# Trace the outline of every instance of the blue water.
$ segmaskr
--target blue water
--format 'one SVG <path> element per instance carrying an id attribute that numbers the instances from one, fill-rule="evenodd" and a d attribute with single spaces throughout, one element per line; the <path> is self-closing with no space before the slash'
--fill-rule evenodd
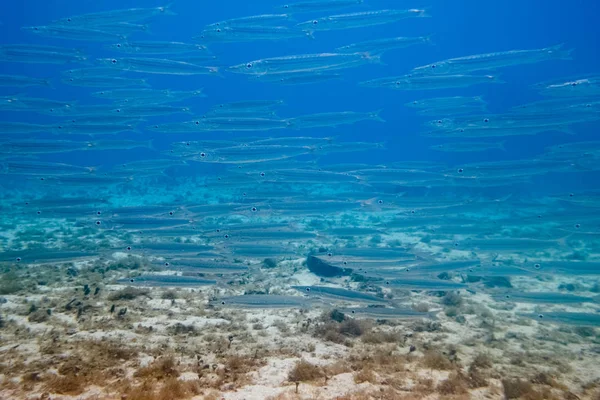
<path id="1" fill-rule="evenodd" d="M 424 137 L 427 121 L 457 117 L 453 115 L 420 116 L 405 104 L 415 100 L 452 96 L 481 96 L 487 104 L 485 115 L 504 115 L 514 106 L 546 99 L 532 85 L 551 80 L 567 81 L 600 72 L 600 5 L 595 1 L 520 1 L 366 0 L 360 5 L 341 10 L 297 14 L 287 26 L 332 14 L 383 9 L 425 8 L 430 18 L 410 18 L 386 25 L 315 32 L 314 37 L 275 41 L 245 41 L 237 43 L 206 43 L 217 59 L 208 65 L 219 67 L 219 76 L 146 74 L 126 71 L 121 76 L 146 79 L 152 88 L 176 91 L 202 90 L 206 96 L 177 103 L 193 113 L 144 118 L 133 132 L 93 137 L 52 133 L 63 119 L 32 111 L 0 111 L 0 122 L 22 122 L 49 126 L 47 132 L 24 135 L 0 133 L 0 145 L 25 139 L 97 141 L 115 139 L 153 142 L 152 148 L 36 154 L 0 152 L 0 264 L 3 274 L 34 274 L 26 288 L 0 284 L 0 293 L 10 299 L 30 296 L 29 289 L 48 285 L 34 278 L 47 264 L 87 271 L 94 262 L 108 266 L 135 259 L 136 271 L 122 270 L 98 278 L 103 286 L 130 281 L 132 275 L 159 270 L 171 272 L 164 260 L 192 259 L 225 262 L 249 264 L 249 272 L 207 277 L 216 287 L 200 293 L 209 305 L 219 304 L 219 297 L 251 294 L 301 296 L 291 285 L 326 285 L 381 296 L 392 315 L 422 301 L 448 309 L 440 297 L 450 279 L 465 297 L 502 293 L 501 283 L 516 291 L 568 293 L 590 298 L 597 295 L 600 225 L 598 95 L 582 99 L 596 106 L 595 114 L 583 123 L 567 124 L 573 135 L 550 130 L 533 135 L 489 137 L 481 141 L 502 142 L 506 150 L 490 149 L 479 152 L 443 152 L 430 149 L 445 140 Z M 9 162 L 58 163 L 94 168 L 90 176 L 110 176 L 126 163 L 167 158 L 171 143 L 198 140 L 229 140 L 240 146 L 251 138 L 294 137 L 334 138 L 334 143 L 356 142 L 385 143 L 385 147 L 362 151 L 303 155 L 289 158 L 289 168 L 323 172 L 321 179 L 262 184 L 254 168 L 265 171 L 268 178 L 286 166 L 276 162 L 191 162 L 146 174 L 139 170 L 130 172 L 132 180 L 111 186 L 93 184 L 63 185 L 57 175 L 41 173 L 21 174 L 8 169 Z M 29 33 L 21 27 L 46 25 L 65 17 L 110 10 L 164 6 L 153 1 L 21 1 L 3 5 L 0 17 L 0 47 L 9 44 L 49 45 L 80 49 L 90 61 L 79 64 L 47 64 L 2 61 L 0 75 L 19 75 L 48 79 L 52 86 L 0 87 L 0 97 L 36 97 L 77 103 L 75 107 L 108 103 L 89 95 L 102 89 L 61 84 L 64 70 L 96 66 L 96 59 L 145 56 L 110 51 L 111 41 L 93 42 L 56 39 Z M 412 37 L 431 36 L 431 42 L 385 52 L 380 61 L 337 71 L 343 79 L 304 85 L 278 85 L 231 72 L 228 67 L 264 58 L 330 52 L 346 44 L 397 36 Z M 452 58 L 502 51 L 539 49 L 559 45 L 572 51 L 572 59 L 513 65 L 475 73 L 496 75 L 505 83 L 436 90 L 394 90 L 361 86 L 358 82 L 408 74 L 413 68 Z M 187 133 L 158 133 L 148 126 L 195 120 L 215 105 L 250 100 L 284 100 L 276 115 L 286 120 L 308 114 L 381 111 L 382 121 L 367 120 L 335 127 L 246 131 L 202 131 Z M 135 33 L 123 41 L 161 40 L 191 43 L 207 24 L 246 16 L 282 12 L 280 0 L 243 1 L 239 0 L 210 1 L 177 0 L 169 7 L 176 15 L 159 15 L 142 22 L 150 27 L 150 33 Z M 575 153 L 563 162 L 567 171 L 524 173 L 530 180 L 522 183 L 518 164 L 502 178 L 504 185 L 473 184 L 465 188 L 452 179 L 462 167 L 492 162 L 543 159 L 548 146 L 591 141 L 589 154 Z M 506 312 L 503 322 L 509 326 L 517 317 L 541 319 L 544 311 L 557 326 L 598 327 L 597 296 L 592 305 L 530 304 L 507 308 L 492 301 L 483 305 Z M 379 180 L 377 173 L 351 169 L 337 181 L 327 181 L 327 169 L 350 163 L 401 168 L 403 162 L 410 166 L 406 183 Z M 448 266 L 448 275 L 420 274 L 417 267 L 455 261 L 476 260 L 475 272 Z M 103 204 L 87 207 L 95 213 L 52 217 L 52 213 L 67 213 L 78 208 L 60 205 L 60 201 L 77 198 L 101 199 Z M 300 307 L 285 297 L 269 302 L 260 297 L 257 305 L 234 299 L 234 306 L 270 309 Z M 170 251 L 164 247 L 188 241 L 213 247 L 210 255 Z M 49 290 L 78 287 L 88 283 L 70 275 L 49 284 Z M 45 262 L 45 255 L 80 250 L 94 252 L 91 258 L 63 257 Z M 180 226 L 138 226 L 173 217 L 186 221 Z M 149 207 L 130 218 L 115 211 L 125 206 Z M 333 269 L 325 272 L 309 264 L 314 253 Z M 27 201 L 58 200 L 59 205 L 27 207 Z M 439 177 L 420 185 L 413 175 L 433 173 Z M 249 178 L 239 185 L 220 185 L 215 179 L 236 179 Z M 210 213 L 201 207 L 220 203 L 232 208 Z M 380 248 L 399 250 L 398 260 L 383 257 Z M 405 282 L 395 281 L 407 268 L 418 271 Z M 149 210 L 156 205 L 172 207 L 172 215 Z M 592 346 L 598 330 L 580 341 L 581 346 Z M 420 296 L 402 304 L 394 302 L 406 294 Z M 442 313 L 441 322 L 466 323 Z M 338 306 L 340 298 L 323 300 L 328 307 Z M 151 290 L 176 285 L 171 278 Z M 344 301 L 361 305 L 351 292 Z M 546 336 L 529 332 L 531 341 Z M 356 177 L 356 182 L 344 183 L 348 175 Z M 449 142 L 479 141 L 470 137 Z M 237 167 L 255 172 L 240 174 Z M 178 234 L 171 229 L 194 230 Z M 585 354 L 586 363 L 596 356 Z"/>

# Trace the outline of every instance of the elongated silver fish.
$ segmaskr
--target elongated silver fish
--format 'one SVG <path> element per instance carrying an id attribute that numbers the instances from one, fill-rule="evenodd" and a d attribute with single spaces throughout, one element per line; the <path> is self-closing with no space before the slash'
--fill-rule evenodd
<path id="1" fill-rule="evenodd" d="M 288 10 L 295 13 L 310 12 L 317 12 L 326 11 L 350 7 L 362 4 L 365 0 L 311 0 L 286 4 L 280 7 L 286 11 Z"/>
<path id="2" fill-rule="evenodd" d="M 407 76 L 383 78 L 362 82 L 359 85 L 370 87 L 379 87 L 400 90 L 432 90 L 454 88 L 468 87 L 473 85 L 489 83 L 505 83 L 493 75 L 476 75 L 458 74 L 456 75 L 411 76 Z"/>
<path id="3" fill-rule="evenodd" d="M 550 60 L 570 60 L 572 50 L 563 50 L 563 44 L 546 48 L 530 50 L 515 50 L 500 52 L 481 54 L 450 59 L 418 67 L 412 70 L 411 74 L 463 74 L 478 71 L 489 71 L 504 67 L 515 65 L 530 64 Z"/>
<path id="4" fill-rule="evenodd" d="M 101 26 L 115 23 L 134 22 L 145 20 L 155 16 L 164 15 L 177 15 L 171 10 L 169 5 L 165 6 L 150 8 L 137 8 L 121 9 L 78 15 L 60 19 L 54 22 L 54 25 L 75 26 Z"/>
<path id="5" fill-rule="evenodd" d="M 218 299 L 209 301 L 209 304 L 214 307 L 228 307 L 251 308 L 263 309 L 286 308 L 305 308 L 311 305 L 310 300 L 300 296 L 268 295 L 243 295 L 237 296 L 222 297 Z"/>
<path id="6" fill-rule="evenodd" d="M 431 44 L 431 36 L 424 36 L 422 37 L 397 37 L 378 39 L 356 43 L 339 47 L 335 50 L 340 53 L 347 52 L 352 53 L 363 52 L 371 54 L 379 54 L 390 50 L 408 47 L 419 44 Z"/>
<path id="7" fill-rule="evenodd" d="M 215 27 L 203 30 L 198 36 L 194 37 L 194 40 L 202 42 L 239 42 L 263 40 L 283 40 L 301 37 L 310 37 L 310 35 L 300 30 L 282 26 L 226 26 L 224 27 Z"/>
<path id="8" fill-rule="evenodd" d="M 155 74 L 178 75 L 197 75 L 201 74 L 210 75 L 216 75 L 220 70 L 216 67 L 209 67 L 193 64 L 187 62 L 174 60 L 155 58 L 128 58 L 123 58 L 101 59 L 96 60 L 102 65 L 111 66 L 120 70 Z"/>
<path id="9" fill-rule="evenodd" d="M 427 17 L 429 16 L 424 9 L 411 9 L 405 10 L 385 9 L 383 10 L 368 11 L 345 14 L 339 14 L 307 21 L 298 24 L 297 26 L 310 32 L 316 31 L 333 30 L 356 28 L 361 28 L 371 26 L 393 23 L 407 18 L 418 17 Z"/>
<path id="10" fill-rule="evenodd" d="M 0 87 L 18 87 L 41 86 L 50 86 L 50 81 L 46 79 L 43 79 L 26 76 L 12 75 L 0 75 Z"/>
<path id="11" fill-rule="evenodd" d="M 108 32 L 102 31 L 100 27 L 94 27 L 90 28 L 78 26 L 54 25 L 48 26 L 41 26 L 23 27 L 22 30 L 42 36 L 46 36 L 59 39 L 86 41 L 117 41 L 125 39 L 125 36 Z"/>
<path id="12" fill-rule="evenodd" d="M 313 72 L 349 68 L 372 62 L 380 62 L 379 56 L 372 56 L 366 53 L 320 53 L 318 54 L 309 54 L 288 56 L 269 58 L 252 61 L 246 63 L 233 66 L 228 69 L 232 72 L 237 73 L 254 75 L 307 72 Z"/>
<path id="13" fill-rule="evenodd" d="M 137 286 L 164 287 L 193 287 L 213 285 L 216 284 L 216 280 L 211 280 L 198 277 L 189 276 L 167 275 L 154 274 L 152 275 L 145 275 L 129 278 L 124 278 L 117 280 L 117 283 L 124 285 Z"/>
<path id="14" fill-rule="evenodd" d="M 204 46 L 191 43 L 159 41 L 130 41 L 126 42 L 118 43 L 109 46 L 110 49 L 116 50 L 124 53 L 141 54 L 178 54 L 194 52 L 206 52 L 209 50 Z"/>
<path id="15" fill-rule="evenodd" d="M 373 303 L 377 304 L 386 303 L 385 299 L 367 293 L 339 288 L 324 286 L 292 286 L 292 288 L 301 292 L 308 296 L 314 296 L 327 299 L 339 300 L 357 303 Z"/>

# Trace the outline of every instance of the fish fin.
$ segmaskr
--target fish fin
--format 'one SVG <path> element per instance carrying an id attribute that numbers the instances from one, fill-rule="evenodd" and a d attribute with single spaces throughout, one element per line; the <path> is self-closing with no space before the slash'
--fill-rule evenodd
<path id="1" fill-rule="evenodd" d="M 377 111 L 369 113 L 370 120 L 371 119 L 380 122 L 386 122 L 380 115 L 383 110 L 384 109 L 382 109 L 377 110 Z"/>
<path id="2" fill-rule="evenodd" d="M 309 39 L 313 40 L 315 39 L 314 32 L 312 31 L 305 31 L 306 35 L 305 36 Z"/>

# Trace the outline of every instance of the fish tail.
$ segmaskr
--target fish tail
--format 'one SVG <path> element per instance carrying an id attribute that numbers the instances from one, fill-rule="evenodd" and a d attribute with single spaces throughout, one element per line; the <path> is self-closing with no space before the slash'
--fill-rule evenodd
<path id="1" fill-rule="evenodd" d="M 142 29 L 141 29 L 145 34 L 149 34 L 152 35 L 153 33 L 153 31 L 151 30 L 149 25 L 148 24 L 144 24 Z"/>
<path id="2" fill-rule="evenodd" d="M 564 43 L 563 45 L 562 43 L 557 45 L 546 48 L 547 53 L 555 56 L 554 58 L 561 60 L 572 60 L 572 54 L 574 50 L 575 49 L 564 49 Z"/>
<path id="3" fill-rule="evenodd" d="M 213 75 L 217 76 L 221 78 L 224 78 L 224 75 L 221 73 L 220 68 L 215 66 L 216 67 L 208 67 L 210 73 Z"/>
<path id="4" fill-rule="evenodd" d="M 379 110 L 369 113 L 370 120 L 371 119 L 380 122 L 386 122 L 380 115 L 383 110 L 384 109 L 379 109 Z"/>
<path id="5" fill-rule="evenodd" d="M 162 13 L 165 15 L 176 15 L 178 14 L 171 9 L 173 2 L 170 3 L 169 2 L 166 6 L 162 7 Z"/>
<path id="6" fill-rule="evenodd" d="M 435 35 L 433 34 L 429 34 L 431 35 L 424 36 L 423 39 L 423 43 L 427 43 L 426 44 L 435 46 L 436 44 L 432 39 L 432 37 Z"/>
<path id="7" fill-rule="evenodd" d="M 418 14 L 417 17 L 422 18 L 427 18 L 431 17 L 430 10 L 429 6 L 425 8 L 421 9 L 416 9 L 410 10 Z"/>
<path id="8" fill-rule="evenodd" d="M 503 84 L 507 83 L 497 75 L 487 75 L 486 77 L 491 81 L 495 83 Z"/>
<path id="9" fill-rule="evenodd" d="M 365 52 L 364 54 L 364 58 L 368 60 L 371 63 L 380 64 L 385 65 L 382 60 L 381 57 L 382 53 L 373 53 Z"/>

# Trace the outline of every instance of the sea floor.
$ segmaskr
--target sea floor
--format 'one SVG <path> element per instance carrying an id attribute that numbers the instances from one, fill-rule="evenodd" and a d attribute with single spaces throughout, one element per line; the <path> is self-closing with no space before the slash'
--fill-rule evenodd
<path id="1" fill-rule="evenodd" d="M 17 273 L 15 292 L 0 297 L 0 399 L 229 399 L 234 400 L 301 399 L 600 399 L 600 334 L 597 329 L 543 324 L 516 315 L 516 311 L 535 311 L 535 307 L 494 302 L 488 295 L 472 290 L 444 293 L 386 290 L 384 295 L 391 303 L 429 312 L 432 318 L 400 320 L 355 319 L 332 310 L 347 305 L 342 302 L 331 306 L 313 305 L 305 309 L 229 308 L 214 306 L 209 301 L 225 293 L 229 295 L 246 293 L 299 294 L 288 285 L 324 284 L 350 288 L 358 284 L 339 278 L 321 280 L 307 270 L 304 259 L 282 261 L 275 270 L 256 264 L 244 282 L 237 278 L 222 286 L 197 289 L 147 288 L 105 283 L 145 268 L 138 257 L 131 256 L 108 262 L 81 262 L 49 268 L 25 267 Z M 543 282 L 531 277 L 518 277 L 514 287 L 543 286 Z"/>

